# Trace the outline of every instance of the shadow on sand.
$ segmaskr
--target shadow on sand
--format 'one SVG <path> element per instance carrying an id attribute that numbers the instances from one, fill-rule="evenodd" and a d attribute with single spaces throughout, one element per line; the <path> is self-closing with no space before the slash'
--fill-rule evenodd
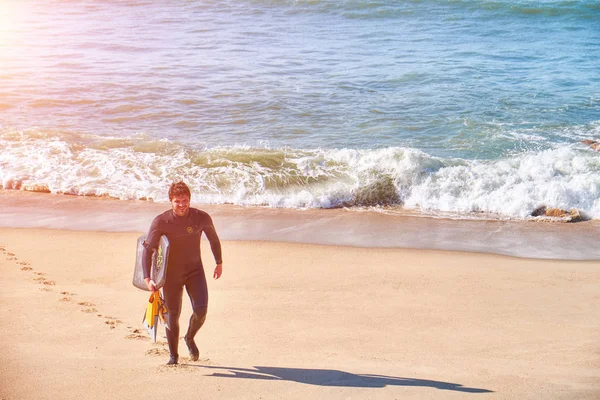
<path id="1" fill-rule="evenodd" d="M 215 372 L 209 376 L 228 378 L 274 380 L 283 380 L 319 386 L 351 387 L 364 388 L 382 388 L 388 386 L 406 386 L 429 387 L 444 390 L 456 391 L 468 393 L 493 393 L 493 391 L 486 389 L 465 387 L 459 384 L 446 382 L 409 378 L 364 374 L 355 374 L 338 370 L 320 369 L 310 369 L 256 366 L 251 368 L 219 367 L 215 366 L 193 365 L 201 368 L 223 370 L 227 372 Z"/>

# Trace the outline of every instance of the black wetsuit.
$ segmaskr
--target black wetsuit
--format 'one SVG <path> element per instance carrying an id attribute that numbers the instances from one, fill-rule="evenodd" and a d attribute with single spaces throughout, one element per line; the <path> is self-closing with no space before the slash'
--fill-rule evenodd
<path id="1" fill-rule="evenodd" d="M 164 301 L 168 311 L 167 316 L 168 327 L 167 334 L 171 356 L 178 358 L 179 319 L 182 305 L 183 286 L 185 286 L 192 304 L 193 312 L 186 337 L 192 339 L 205 321 L 208 303 L 208 296 L 207 283 L 202 263 L 200 249 L 200 243 L 202 232 L 207 236 L 216 264 L 222 264 L 221 246 L 219 239 L 210 216 L 205 212 L 191 207 L 185 217 L 178 216 L 171 210 L 166 211 L 155 218 L 150 227 L 145 246 L 142 262 L 145 279 L 150 277 L 151 259 L 152 251 L 158 247 L 159 240 L 162 235 L 166 235 L 170 243 L 166 279 L 163 289 Z"/>

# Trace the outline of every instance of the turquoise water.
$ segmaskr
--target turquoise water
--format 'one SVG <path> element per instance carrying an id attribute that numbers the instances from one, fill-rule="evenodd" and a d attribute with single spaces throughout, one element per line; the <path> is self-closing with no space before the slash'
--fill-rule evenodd
<path id="1" fill-rule="evenodd" d="M 586 138 L 600 141 L 600 5 L 594 1 L 311 1 L 236 1 L 2 2 L 0 22 L 0 180 L 2 188 L 165 201 L 165 187 L 172 179 L 184 179 L 193 186 L 196 201 L 297 208 L 366 207 L 398 207 L 426 214 L 444 213 L 458 216 L 495 215 L 501 218 L 525 218 L 539 205 L 580 209 L 592 218 L 600 218 L 600 155 L 581 143 Z"/>

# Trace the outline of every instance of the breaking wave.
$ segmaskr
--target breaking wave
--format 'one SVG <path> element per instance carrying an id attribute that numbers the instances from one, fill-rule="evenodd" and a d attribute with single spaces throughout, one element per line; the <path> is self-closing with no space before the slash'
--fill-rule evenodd
<path id="1" fill-rule="evenodd" d="M 127 200 L 138 199 L 167 202 L 166 190 L 171 181 L 182 179 L 192 187 L 194 201 L 205 204 L 230 204 L 293 208 L 378 207 L 400 207 L 426 214 L 447 213 L 462 215 L 493 214 L 506 218 L 527 218 L 534 209 L 542 205 L 566 209 L 577 208 L 592 218 L 600 218 L 600 156 L 581 144 L 566 145 L 550 149 L 526 152 L 493 160 L 471 160 L 436 157 L 414 148 L 392 147 L 376 149 L 305 149 L 240 146 L 197 148 L 167 140 L 155 140 L 143 135 L 115 138 L 73 133 L 5 130 L 0 133 L 0 184 L 1 188 L 86 196 L 105 196 Z"/>

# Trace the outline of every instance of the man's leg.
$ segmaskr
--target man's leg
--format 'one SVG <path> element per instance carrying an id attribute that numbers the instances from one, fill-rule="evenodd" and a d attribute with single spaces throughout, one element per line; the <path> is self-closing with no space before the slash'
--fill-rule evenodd
<path id="1" fill-rule="evenodd" d="M 186 283 L 186 288 L 192 304 L 193 312 L 190 318 L 188 330 L 184 338 L 189 351 L 191 360 L 193 361 L 197 361 L 199 357 L 199 350 L 195 343 L 194 338 L 197 333 L 203 325 L 206 319 L 207 313 L 208 293 L 206 280 L 203 269 L 189 277 Z"/>
<path id="2" fill-rule="evenodd" d="M 193 361 L 197 361 L 199 357 L 199 349 L 195 343 L 194 338 L 196 334 L 205 322 L 207 313 L 207 306 L 195 309 L 190 318 L 188 330 L 184 338 L 189 351 L 191 360 Z"/>
<path id="3" fill-rule="evenodd" d="M 181 312 L 182 303 L 183 287 L 177 284 L 171 285 L 166 284 L 163 288 L 164 300 L 168 311 L 166 316 L 168 328 L 166 329 L 166 333 L 170 354 L 168 365 L 177 364 L 178 362 L 178 342 L 180 330 L 179 325 L 179 319 Z"/>

